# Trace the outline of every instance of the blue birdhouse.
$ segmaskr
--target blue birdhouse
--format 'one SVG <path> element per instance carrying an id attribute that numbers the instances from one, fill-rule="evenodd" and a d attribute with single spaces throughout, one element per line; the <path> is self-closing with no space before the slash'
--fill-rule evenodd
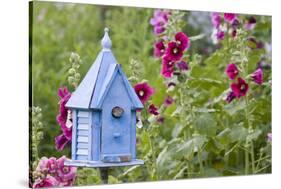
<path id="1" fill-rule="evenodd" d="M 120 64 L 118 64 L 111 50 L 111 41 L 108 34 L 108 29 L 105 27 L 105 33 L 101 43 L 103 48 L 88 72 L 72 95 L 66 105 L 72 112 L 73 125 L 72 132 L 72 159 L 64 164 L 75 166 L 98 167 L 126 166 L 131 165 L 143 164 L 143 161 L 136 159 L 136 111 L 143 108 L 143 105 L 123 72 Z"/>

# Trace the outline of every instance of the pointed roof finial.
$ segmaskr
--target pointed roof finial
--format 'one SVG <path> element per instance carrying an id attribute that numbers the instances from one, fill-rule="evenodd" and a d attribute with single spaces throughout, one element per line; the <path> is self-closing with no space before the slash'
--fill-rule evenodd
<path id="1" fill-rule="evenodd" d="M 101 42 L 103 49 L 104 50 L 110 50 L 112 45 L 111 39 L 110 39 L 108 34 L 109 30 L 110 29 L 106 28 L 104 30 L 104 36 Z"/>

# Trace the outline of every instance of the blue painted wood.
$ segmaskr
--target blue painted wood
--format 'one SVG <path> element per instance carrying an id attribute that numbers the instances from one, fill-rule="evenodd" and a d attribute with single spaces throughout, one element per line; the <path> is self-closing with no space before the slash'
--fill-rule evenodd
<path id="1" fill-rule="evenodd" d="M 92 129 L 93 134 L 92 147 L 92 160 L 96 161 L 100 160 L 100 156 L 101 136 L 101 123 L 100 119 L 101 113 L 100 111 L 93 111 L 92 115 L 93 119 L 92 121 L 92 125 L 93 131 Z"/>
<path id="2" fill-rule="evenodd" d="M 136 111 L 133 111 L 132 109 L 131 114 L 131 126 L 130 130 L 131 128 L 130 132 L 132 133 L 130 133 L 131 139 L 131 149 L 132 159 L 136 159 Z"/>
<path id="3" fill-rule="evenodd" d="M 117 72 L 119 74 L 116 74 L 112 84 L 104 100 L 102 108 L 102 136 L 101 151 L 102 155 L 109 154 L 130 154 L 130 138 L 131 116 L 131 108 L 132 102 L 131 104 L 130 98 L 125 88 L 121 75 Z M 116 118 L 112 116 L 112 109 L 117 106 L 123 108 L 124 112 L 120 118 Z M 114 133 L 121 133 L 119 137 L 114 137 Z"/>
<path id="4" fill-rule="evenodd" d="M 72 119 L 73 123 L 72 130 L 72 146 L 71 151 L 73 161 L 74 160 L 76 160 L 76 142 L 77 136 L 76 132 L 77 128 L 77 112 L 76 110 L 72 110 Z"/>
<path id="5" fill-rule="evenodd" d="M 101 161 L 87 161 L 71 160 L 67 160 L 65 161 L 65 165 L 71 166 L 86 167 L 114 167 L 125 166 L 142 165 L 144 164 L 144 161 L 142 160 L 136 159 L 129 162 L 113 163 L 105 163 Z"/>
<path id="6" fill-rule="evenodd" d="M 111 41 L 106 30 L 102 43 L 103 48 L 99 55 L 78 87 L 72 95 L 66 106 L 70 108 L 73 112 L 72 160 L 65 162 L 66 165 L 78 166 L 97 167 L 127 166 L 143 164 L 145 162 L 136 159 L 136 110 L 143 108 L 142 104 L 128 80 L 123 72 L 120 64 L 118 64 L 111 50 Z M 114 117 L 111 110 L 116 107 L 121 107 L 124 111 L 121 117 Z"/>
<path id="7" fill-rule="evenodd" d="M 88 160 L 92 160 L 92 125 L 91 127 L 92 123 L 92 113 L 89 112 L 88 115 L 89 113 L 89 120 L 88 125 L 89 123 L 88 134 Z"/>

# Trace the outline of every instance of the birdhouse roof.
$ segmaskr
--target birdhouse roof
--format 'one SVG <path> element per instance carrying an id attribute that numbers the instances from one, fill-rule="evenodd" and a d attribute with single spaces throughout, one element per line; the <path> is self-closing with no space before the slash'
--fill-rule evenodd
<path id="1" fill-rule="evenodd" d="M 94 63 L 89 70 L 77 88 L 72 94 L 71 98 L 67 101 L 66 107 L 70 108 L 91 109 L 100 109 L 104 98 L 108 90 L 113 82 L 112 83 L 117 73 L 121 74 L 125 87 L 132 103 L 132 108 L 138 109 L 143 108 L 143 106 L 140 100 L 136 94 L 134 90 L 127 79 L 122 69 L 120 64 L 118 64 L 111 50 L 111 41 L 108 35 L 108 29 L 105 29 L 105 33 L 101 43 L 103 48 L 97 57 Z"/>

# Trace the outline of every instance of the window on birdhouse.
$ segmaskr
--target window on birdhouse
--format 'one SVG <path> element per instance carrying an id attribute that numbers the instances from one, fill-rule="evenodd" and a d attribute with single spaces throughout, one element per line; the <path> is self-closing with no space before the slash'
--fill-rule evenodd
<path id="1" fill-rule="evenodd" d="M 118 118 L 119 118 L 123 115 L 124 111 L 121 107 L 117 106 L 112 109 L 112 113 L 113 117 Z"/>

